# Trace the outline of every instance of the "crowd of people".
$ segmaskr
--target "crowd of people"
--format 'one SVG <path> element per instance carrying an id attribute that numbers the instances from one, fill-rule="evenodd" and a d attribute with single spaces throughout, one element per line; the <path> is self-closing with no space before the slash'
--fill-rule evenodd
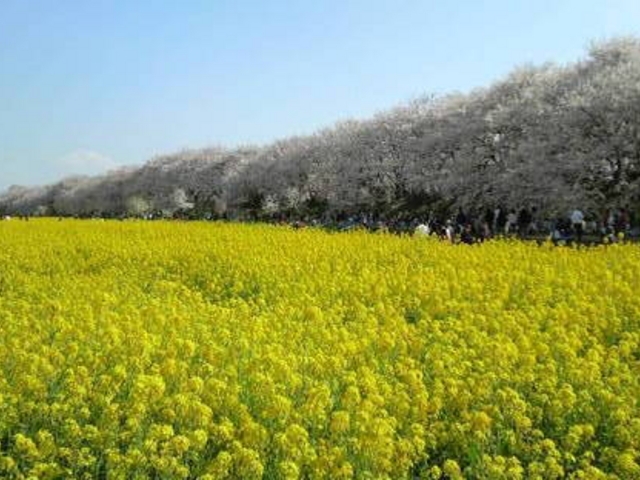
<path id="1" fill-rule="evenodd" d="M 550 238 L 555 244 L 582 243 L 593 243 L 603 241 L 611 243 L 619 241 L 623 238 L 636 238 L 640 236 L 640 229 L 628 207 L 606 210 L 600 220 L 593 216 L 587 216 L 580 208 L 575 208 L 566 215 L 553 218 L 540 218 L 536 208 L 524 207 L 518 210 L 498 208 L 488 209 L 481 215 L 471 216 L 466 214 L 463 209 L 459 209 L 456 215 L 443 221 L 431 219 L 419 223 L 414 230 L 417 235 L 436 235 L 450 242 L 477 243 L 497 236 L 516 237 L 524 239 L 537 239 Z"/>
<path id="2" fill-rule="evenodd" d="M 540 216 L 536 207 L 515 209 L 497 208 L 486 208 L 482 213 L 471 214 L 460 208 L 452 215 L 428 215 L 423 218 L 405 216 L 385 217 L 368 214 L 348 215 L 344 214 L 333 217 L 294 219 L 282 216 L 266 219 L 271 222 L 290 225 L 297 229 L 312 226 L 341 231 L 357 229 L 423 236 L 435 236 L 452 243 L 461 243 L 468 244 L 479 243 L 495 237 L 514 237 L 524 239 L 551 239 L 555 244 L 617 242 L 623 239 L 640 239 L 640 226 L 629 206 L 604 210 L 599 218 L 592 214 L 585 214 L 581 209 L 576 208 L 566 214 L 551 218 Z M 16 219 L 29 221 L 30 215 L 19 215 Z M 148 215 L 142 218 L 149 220 L 165 218 Z M 4 215 L 2 220 L 11 220 L 12 216 Z M 121 215 L 118 219 L 122 220 L 127 217 Z M 187 219 L 180 216 L 174 219 Z"/>
<path id="3" fill-rule="evenodd" d="M 494 237 L 511 237 L 542 240 L 550 238 L 555 244 L 615 242 L 625 239 L 640 237 L 640 228 L 629 207 L 607 209 L 600 218 L 592 214 L 586 214 L 578 207 L 564 214 L 550 218 L 542 216 L 535 207 L 530 208 L 508 209 L 498 207 L 485 210 L 479 214 L 470 214 L 460 207 L 453 215 L 445 216 L 430 215 L 425 218 L 412 218 L 400 217 L 385 219 L 366 214 L 350 216 L 327 221 L 313 220 L 288 222 L 297 228 L 312 225 L 343 231 L 360 228 L 372 231 L 386 231 L 394 233 L 413 234 L 417 236 L 436 236 L 449 242 L 470 244 L 479 243 Z"/>

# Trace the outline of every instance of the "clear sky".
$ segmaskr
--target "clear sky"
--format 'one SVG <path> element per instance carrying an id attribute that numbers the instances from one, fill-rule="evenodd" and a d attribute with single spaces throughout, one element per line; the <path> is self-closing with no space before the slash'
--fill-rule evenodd
<path id="1" fill-rule="evenodd" d="M 136 1 L 0 0 L 0 190 L 12 184 L 41 184 L 69 175 L 98 173 L 120 165 L 140 164 L 155 155 L 187 148 L 265 142 L 292 135 L 308 133 L 346 118 L 363 118 L 423 94 L 462 91 L 487 85 L 523 63 L 568 62 L 583 57 L 591 41 L 627 34 L 640 36 L 640 0 L 269 0 Z"/>

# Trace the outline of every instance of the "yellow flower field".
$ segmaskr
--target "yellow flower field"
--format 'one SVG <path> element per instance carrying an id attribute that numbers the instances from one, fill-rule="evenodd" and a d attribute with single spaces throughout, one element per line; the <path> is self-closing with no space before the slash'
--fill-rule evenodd
<path id="1" fill-rule="evenodd" d="M 640 479 L 640 248 L 630 244 L 579 250 L 513 242 L 493 242 L 478 246 L 453 246 L 433 240 L 362 233 L 339 234 L 261 225 L 36 220 L 0 222 L 0 478 L 94 478 L 117 479 L 327 478 Z"/>

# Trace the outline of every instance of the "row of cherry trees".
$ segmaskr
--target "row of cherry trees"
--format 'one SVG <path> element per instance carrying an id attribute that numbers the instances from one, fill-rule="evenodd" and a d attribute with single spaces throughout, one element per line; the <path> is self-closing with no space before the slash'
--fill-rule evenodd
<path id="1" fill-rule="evenodd" d="M 187 151 L 154 159 L 141 167 L 125 169 L 100 176 L 71 178 L 49 186 L 34 188 L 14 187 L 0 197 L 0 208 L 9 213 L 42 213 L 72 215 L 140 214 L 155 211 L 169 216 L 180 210 L 198 216 L 207 214 L 241 216 L 282 215 L 297 216 L 363 212 L 390 215 L 406 212 L 420 214 L 428 209 L 445 210 L 460 207 L 471 210 L 500 205 L 505 207 L 536 206 L 541 213 L 554 214 L 578 206 L 588 211 L 623 205 L 640 206 L 640 39 L 622 38 L 594 45 L 584 60 L 568 66 L 547 65 L 521 67 L 489 88 L 441 97 L 425 97 L 365 121 L 346 121 L 310 136 L 288 138 L 263 147 L 221 148 Z"/>

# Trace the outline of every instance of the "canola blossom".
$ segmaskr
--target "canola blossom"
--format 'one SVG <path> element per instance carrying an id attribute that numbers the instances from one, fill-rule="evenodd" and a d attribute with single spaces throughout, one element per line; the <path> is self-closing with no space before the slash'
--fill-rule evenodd
<path id="1" fill-rule="evenodd" d="M 501 240 L 477 246 L 454 246 L 434 240 L 355 232 L 344 234 L 261 225 L 36 220 L 0 223 L 0 479 L 221 479 L 225 478 L 398 479 L 638 479 L 640 473 L 640 247 L 632 245 L 613 245 L 579 250 Z"/>

